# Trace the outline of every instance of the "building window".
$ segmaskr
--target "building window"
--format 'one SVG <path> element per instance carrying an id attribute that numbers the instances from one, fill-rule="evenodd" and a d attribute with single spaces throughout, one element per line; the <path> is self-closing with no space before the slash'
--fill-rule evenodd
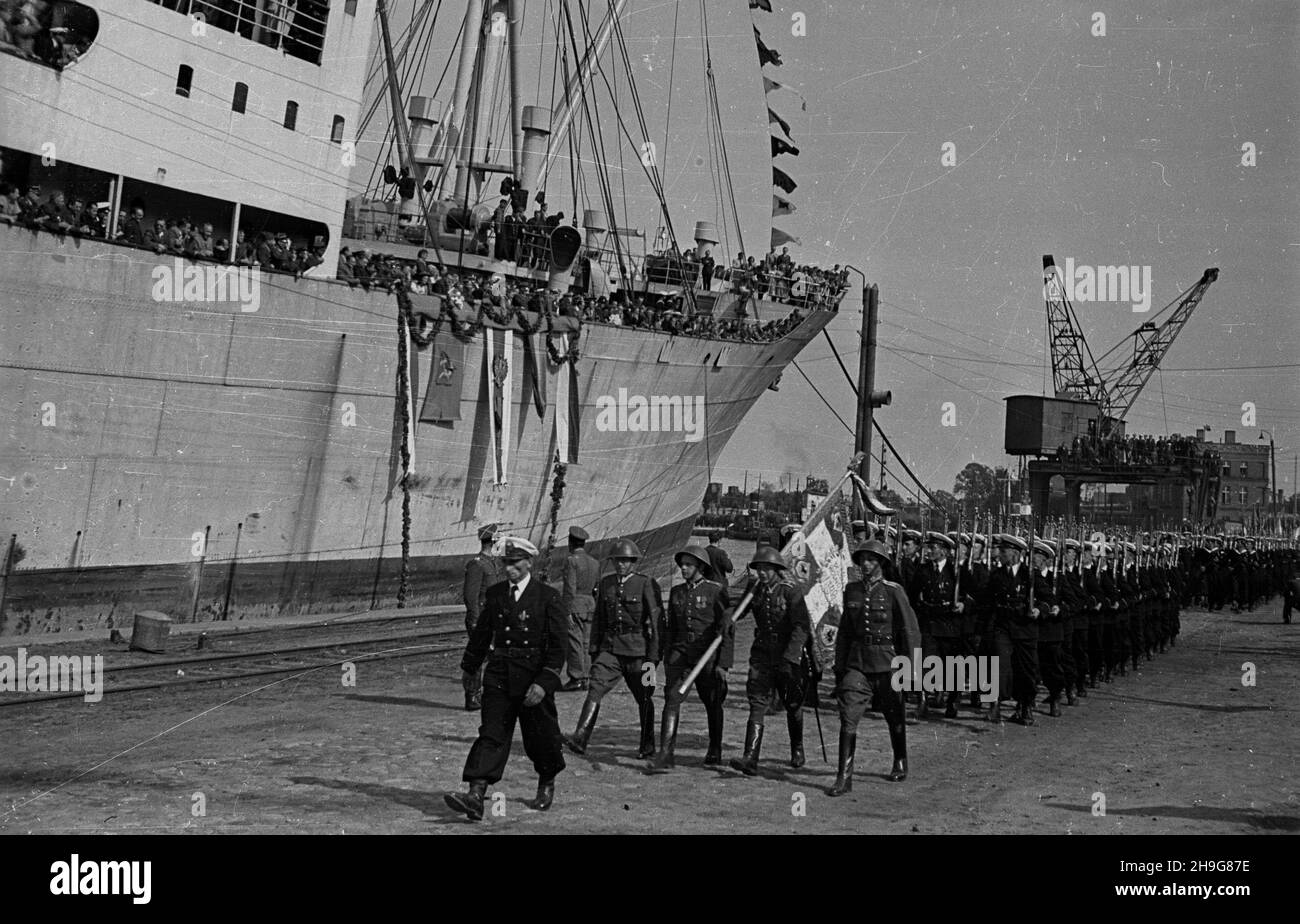
<path id="1" fill-rule="evenodd" d="M 1247 489 L 1243 487 L 1239 489 L 1238 496 L 1239 494 L 1239 502 L 1244 506 L 1247 502 Z"/>
<path id="2" fill-rule="evenodd" d="M 193 72 L 192 66 L 183 64 L 179 66 L 175 90 L 176 94 L 185 98 L 189 98 L 191 91 Z"/>
<path id="3" fill-rule="evenodd" d="M 286 105 L 284 121 L 284 128 L 291 130 L 295 130 L 298 111 L 298 104 L 294 101 L 288 101 Z"/>
<path id="4" fill-rule="evenodd" d="M 1226 478 L 1231 476 L 1231 468 L 1230 464 L 1225 463 L 1222 468 L 1222 476 Z"/>
<path id="5" fill-rule="evenodd" d="M 331 134 L 331 143 L 341 144 L 343 137 L 345 121 L 342 116 L 336 115 L 333 119 Z"/>
<path id="6" fill-rule="evenodd" d="M 1240 464 L 1240 476 L 1244 478 L 1248 477 L 1248 465 L 1245 461 Z"/>
<path id="7" fill-rule="evenodd" d="M 235 86 L 232 104 L 232 111 L 239 113 L 245 113 L 248 93 L 248 87 L 245 83 L 237 82 Z"/>
<path id="8" fill-rule="evenodd" d="M 355 16 L 357 4 L 357 0 L 345 0 L 345 5 L 344 7 L 346 15 Z"/>
<path id="9" fill-rule="evenodd" d="M 1231 493 L 1229 488 L 1225 487 L 1222 490 L 1221 503 L 1225 504 L 1229 504 L 1231 501 Z"/>

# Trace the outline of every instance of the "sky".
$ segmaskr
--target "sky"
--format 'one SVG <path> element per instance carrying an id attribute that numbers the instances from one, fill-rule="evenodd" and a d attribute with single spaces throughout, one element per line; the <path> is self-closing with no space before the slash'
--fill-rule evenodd
<path id="1" fill-rule="evenodd" d="M 790 197 L 798 211 L 775 222 L 803 242 L 791 252 L 802 263 L 855 265 L 881 290 L 877 387 L 893 390 L 893 404 L 876 412 L 882 428 L 928 488 L 949 490 L 964 464 L 1015 465 L 1002 447 L 1006 395 L 1051 393 L 1041 270 L 1043 253 L 1080 265 L 1149 267 L 1154 292 L 1148 313 L 1135 312 L 1128 301 L 1075 301 L 1075 311 L 1095 355 L 1108 350 L 1216 266 L 1221 273 L 1127 416 L 1129 433 L 1188 433 L 1207 425 L 1216 440 L 1231 428 L 1246 442 L 1268 431 L 1277 445 L 1278 487 L 1294 492 L 1293 462 L 1300 447 L 1300 218 L 1297 183 L 1300 5 L 1289 2 L 1125 2 L 1096 15 L 1101 4 L 1007 0 L 780 3 L 751 14 L 742 0 L 707 3 L 709 45 L 744 244 L 750 253 L 765 251 L 771 221 L 769 132 L 750 19 L 784 62 L 762 72 L 799 92 L 774 91 L 765 101 L 786 118 L 801 154 L 776 161 L 800 185 Z M 624 19 L 628 50 L 679 237 L 688 238 L 697 219 L 726 220 L 716 194 L 715 156 L 707 132 L 700 2 L 630 2 Z M 851 423 L 855 399 L 824 338 L 807 347 L 793 370 L 756 405 L 717 462 L 714 481 L 839 473 L 852 453 Z M 629 207 L 618 223 L 645 228 L 651 240 L 660 222 L 630 141 L 621 141 L 608 97 L 602 121 L 611 182 L 627 186 Z M 857 278 L 829 331 L 848 368 L 856 373 L 861 310 Z M 530 0 L 525 24 L 533 75 L 554 50 L 538 26 L 550 4 Z M 453 17 L 449 2 L 434 36 L 428 91 L 432 91 Z M 624 84 L 618 108 L 640 142 Z M 400 27 L 410 7 L 399 4 L 392 20 Z M 557 179 L 552 202 L 568 196 Z"/>

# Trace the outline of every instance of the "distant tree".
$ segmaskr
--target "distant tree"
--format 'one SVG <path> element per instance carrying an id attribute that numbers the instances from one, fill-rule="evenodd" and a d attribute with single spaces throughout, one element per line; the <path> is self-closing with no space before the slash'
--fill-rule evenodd
<path id="1" fill-rule="evenodd" d="M 955 527 L 955 522 L 959 509 L 963 509 L 955 497 L 948 492 L 941 490 L 932 491 L 933 499 L 931 503 L 931 529 L 943 529 L 945 521 L 951 521 Z"/>
<path id="2" fill-rule="evenodd" d="M 953 495 L 960 501 L 963 514 L 970 515 L 975 512 L 981 512 L 991 509 L 995 504 L 998 486 L 994 470 L 978 462 L 970 462 L 959 473 L 955 481 Z"/>

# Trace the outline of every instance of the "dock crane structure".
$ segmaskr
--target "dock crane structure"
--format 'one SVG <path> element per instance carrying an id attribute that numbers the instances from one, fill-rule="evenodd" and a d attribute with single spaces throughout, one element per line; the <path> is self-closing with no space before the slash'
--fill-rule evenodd
<path id="1" fill-rule="evenodd" d="M 1031 501 L 1036 514 L 1045 514 L 1051 478 L 1061 474 L 1067 486 L 1067 515 L 1077 516 L 1082 483 L 1179 483 L 1193 487 L 1193 515 L 1212 516 L 1219 474 L 1198 461 L 1169 464 L 1119 465 L 1094 459 L 1077 459 L 1067 449 L 1078 444 L 1077 437 L 1091 444 L 1124 436 L 1124 418 L 1218 275 L 1218 268 L 1206 269 L 1199 280 L 1109 350 L 1095 358 L 1067 294 L 1069 288 L 1050 254 L 1043 257 L 1043 279 L 1054 397 L 1020 395 L 1008 397 L 1005 448 L 1008 454 L 1039 457 L 1028 464 Z"/>

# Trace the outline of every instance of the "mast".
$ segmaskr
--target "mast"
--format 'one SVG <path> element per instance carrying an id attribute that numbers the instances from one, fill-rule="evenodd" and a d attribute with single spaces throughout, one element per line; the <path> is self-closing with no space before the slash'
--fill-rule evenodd
<path id="1" fill-rule="evenodd" d="M 522 104 L 522 90 L 519 72 L 521 0 L 508 0 L 508 26 L 507 49 L 509 69 L 511 130 L 511 162 L 513 175 L 516 179 L 520 176 L 523 136 L 521 124 Z"/>
<path id="2" fill-rule="evenodd" d="M 538 176 L 530 183 L 530 177 L 522 177 L 523 185 L 531 194 L 544 184 L 550 168 L 563 146 L 579 105 L 590 84 L 596 65 L 608 44 L 617 21 L 626 5 L 627 0 L 611 0 L 610 8 L 593 41 L 586 51 L 578 69 L 568 82 L 561 97 L 563 101 L 554 124 L 550 146 Z"/>
<path id="3" fill-rule="evenodd" d="M 451 108 L 445 119 L 445 131 L 442 148 L 440 153 L 442 164 L 436 185 L 439 196 L 460 149 L 460 139 L 467 124 L 466 113 L 483 17 L 483 0 L 469 0 L 462 31 L 460 53 L 453 92 Z"/>
<path id="4" fill-rule="evenodd" d="M 480 31 L 479 58 L 474 74 L 471 109 L 466 115 L 468 130 L 462 137 L 462 154 L 458 169 L 456 185 L 456 199 L 468 208 L 471 200 L 470 184 L 474 173 L 474 163 L 485 163 L 490 140 L 488 128 L 490 119 L 490 104 L 485 106 L 484 95 L 492 92 L 495 75 L 500 63 L 501 52 L 506 41 L 507 9 L 505 0 L 496 0 L 487 7 L 487 16 Z M 479 184 L 476 185 L 472 196 L 477 197 Z"/>
<path id="5" fill-rule="evenodd" d="M 397 147 L 401 163 L 414 184 L 414 199 L 425 222 L 426 235 L 433 240 L 434 250 L 438 250 L 436 242 L 432 237 L 436 224 L 430 211 L 416 168 L 413 147 L 401 99 L 387 16 L 386 0 L 377 0 L 376 12 L 380 26 L 390 98 L 390 103 L 397 140 Z"/>

